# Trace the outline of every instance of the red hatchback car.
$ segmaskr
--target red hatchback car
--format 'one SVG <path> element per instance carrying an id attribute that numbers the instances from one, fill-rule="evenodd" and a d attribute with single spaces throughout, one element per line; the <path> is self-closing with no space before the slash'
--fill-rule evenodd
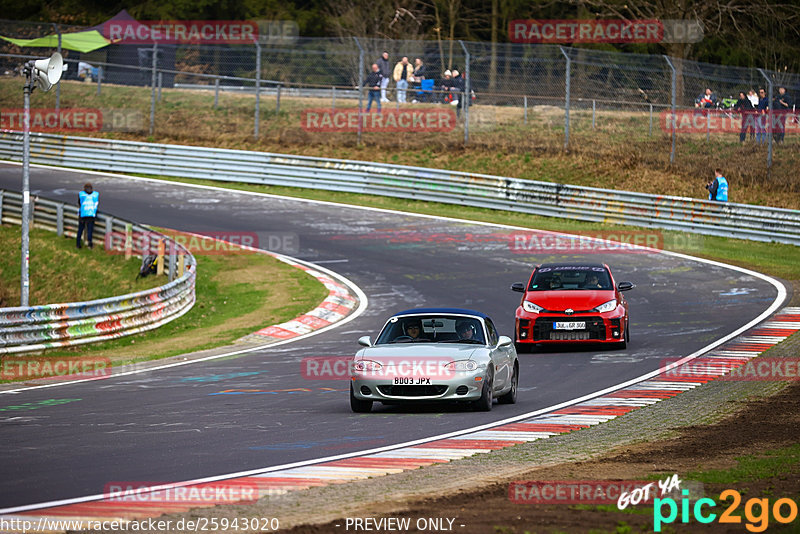
<path id="1" fill-rule="evenodd" d="M 620 282 L 617 286 L 608 266 L 604 264 L 543 264 L 535 268 L 527 284 L 515 283 L 510 289 L 524 294 L 516 311 L 515 330 L 515 342 L 518 352 L 524 352 L 538 344 L 567 343 L 612 343 L 624 349 L 629 341 L 629 323 L 628 304 L 622 293 L 635 287 L 631 282 Z"/>

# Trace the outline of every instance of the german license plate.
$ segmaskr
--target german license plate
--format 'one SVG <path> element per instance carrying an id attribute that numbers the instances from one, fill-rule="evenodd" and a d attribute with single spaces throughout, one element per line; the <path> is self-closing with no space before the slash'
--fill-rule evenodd
<path id="1" fill-rule="evenodd" d="M 586 328 L 586 324 L 584 320 L 583 322 L 553 322 L 553 330 L 581 330 Z"/>
<path id="2" fill-rule="evenodd" d="M 393 385 L 431 385 L 431 378 L 419 377 L 393 377 Z"/>

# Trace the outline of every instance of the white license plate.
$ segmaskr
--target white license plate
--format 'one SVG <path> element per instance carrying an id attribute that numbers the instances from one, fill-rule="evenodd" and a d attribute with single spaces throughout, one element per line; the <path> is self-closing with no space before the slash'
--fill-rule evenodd
<path id="1" fill-rule="evenodd" d="M 586 324 L 584 320 L 584 322 L 553 322 L 553 330 L 581 330 L 586 328 Z"/>
<path id="2" fill-rule="evenodd" d="M 431 378 L 419 377 L 393 377 L 393 385 L 431 385 Z"/>

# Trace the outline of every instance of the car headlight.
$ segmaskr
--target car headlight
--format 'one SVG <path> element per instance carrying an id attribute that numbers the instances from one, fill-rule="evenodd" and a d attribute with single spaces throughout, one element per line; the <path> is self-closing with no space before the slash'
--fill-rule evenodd
<path id="1" fill-rule="evenodd" d="M 449 370 L 454 371 L 472 371 L 476 370 L 478 366 L 476 362 L 472 360 L 458 360 L 456 361 L 448 362 L 444 367 Z"/>
<path id="2" fill-rule="evenodd" d="M 353 363 L 353 370 L 359 372 L 363 372 L 376 371 L 380 370 L 383 366 L 379 363 L 371 360 L 361 360 Z"/>
<path id="3" fill-rule="evenodd" d="M 522 305 L 523 309 L 527 312 L 534 313 L 538 313 L 544 310 L 545 309 L 529 301 L 525 300 Z"/>
<path id="4" fill-rule="evenodd" d="M 601 305 L 596 307 L 593 311 L 601 313 L 610 312 L 615 310 L 617 306 L 617 302 L 615 298 Z"/>

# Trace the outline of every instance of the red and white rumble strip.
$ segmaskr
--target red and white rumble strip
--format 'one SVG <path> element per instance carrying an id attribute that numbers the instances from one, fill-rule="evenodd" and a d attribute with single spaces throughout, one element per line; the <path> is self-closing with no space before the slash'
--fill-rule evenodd
<path id="1" fill-rule="evenodd" d="M 530 418 L 444 439 L 440 439 L 411 446 L 280 470 L 251 472 L 246 476 L 226 479 L 224 483 L 257 487 L 260 498 L 275 498 L 288 492 L 396 473 L 438 463 L 442 463 L 585 428 L 613 419 L 637 408 L 653 404 L 699 386 L 720 377 L 721 372 L 693 372 L 699 363 L 726 362 L 727 369 L 745 365 L 753 358 L 800 330 L 800 307 L 787 307 L 767 321 L 685 365 L 691 365 L 690 370 L 669 369 L 649 379 L 580 403 Z M 7 520 L 15 519 L 36 523 L 43 520 L 68 519 L 88 521 L 119 520 L 123 522 L 157 517 L 165 513 L 182 513 L 197 507 L 197 503 L 166 502 L 158 493 L 150 491 L 149 495 L 135 495 L 128 498 L 104 499 L 26 511 L 10 510 L 0 518 Z M 329 307 L 322 307 L 326 312 L 341 313 L 337 306 L 347 307 L 349 300 L 339 292 L 338 284 L 332 281 L 324 281 L 331 291 Z M 280 330 L 271 330 L 268 336 L 282 332 L 292 332 L 308 325 L 298 319 L 284 324 Z M 324 312 L 319 315 L 310 313 L 305 316 L 324 320 Z"/>
<path id="2" fill-rule="evenodd" d="M 311 311 L 287 322 L 265 328 L 242 339 L 253 340 L 260 336 L 260 342 L 275 340 L 285 340 L 309 333 L 337 322 L 343 319 L 354 311 L 358 304 L 357 298 L 352 295 L 346 286 L 338 282 L 328 275 L 322 272 L 294 261 L 286 257 L 275 255 L 277 259 L 304 271 L 318 280 L 329 290 L 329 294 L 318 307 Z"/>

